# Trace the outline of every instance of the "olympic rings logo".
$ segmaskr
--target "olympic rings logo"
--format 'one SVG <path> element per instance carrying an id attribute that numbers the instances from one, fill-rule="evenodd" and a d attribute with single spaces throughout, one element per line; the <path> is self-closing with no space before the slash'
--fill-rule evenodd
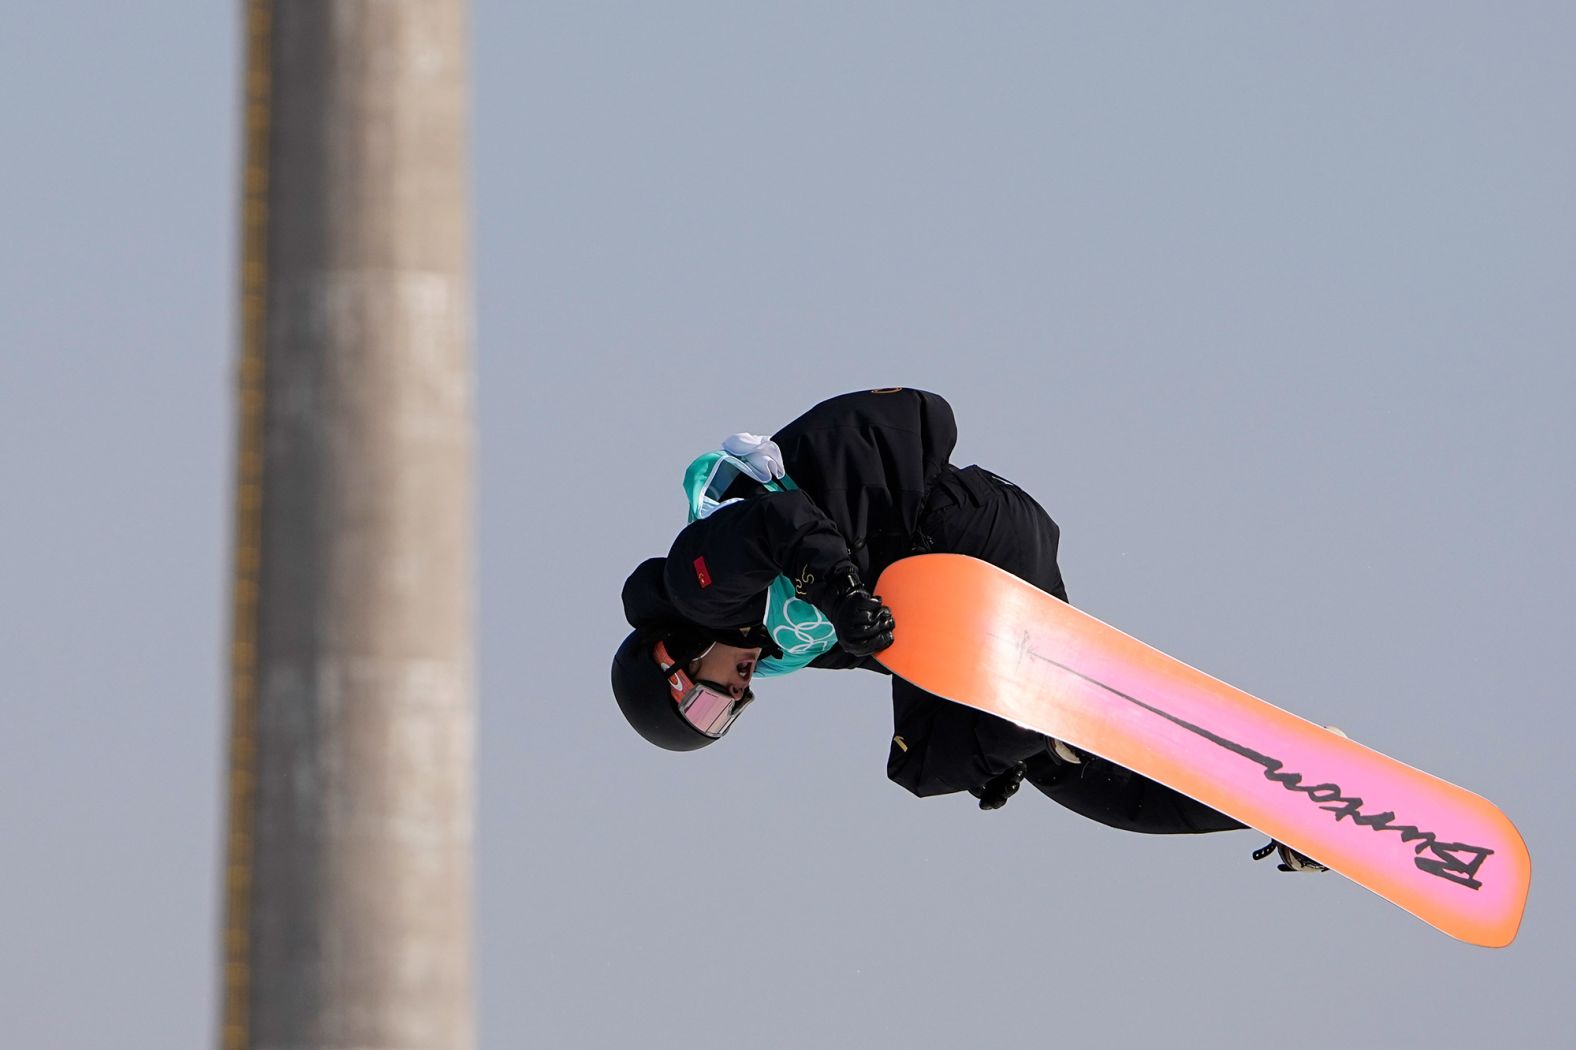
<path id="1" fill-rule="evenodd" d="M 781 622 L 772 627 L 772 639 L 788 656 L 802 656 L 808 654 L 818 654 L 831 648 L 836 642 L 835 628 L 813 604 L 794 597 L 784 602 L 779 613 Z"/>

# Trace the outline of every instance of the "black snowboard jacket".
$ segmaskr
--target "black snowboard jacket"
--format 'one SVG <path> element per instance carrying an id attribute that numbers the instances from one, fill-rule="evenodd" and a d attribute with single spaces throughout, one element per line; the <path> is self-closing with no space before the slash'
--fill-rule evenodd
<path id="1" fill-rule="evenodd" d="M 933 483 L 948 467 L 957 436 L 953 409 L 940 395 L 903 387 L 845 394 L 817 405 L 773 435 L 797 491 L 768 492 L 744 477 L 725 495 L 746 497 L 684 527 L 673 543 L 661 573 L 666 602 L 652 595 L 625 594 L 626 612 L 635 626 L 666 604 L 684 620 L 714 629 L 758 624 L 764 614 L 768 586 L 781 574 L 793 581 L 799 596 L 825 610 L 835 576 L 851 565 L 869 587 L 890 563 L 913 552 L 926 499 Z M 877 666 L 834 649 L 813 662 L 818 667 Z"/>

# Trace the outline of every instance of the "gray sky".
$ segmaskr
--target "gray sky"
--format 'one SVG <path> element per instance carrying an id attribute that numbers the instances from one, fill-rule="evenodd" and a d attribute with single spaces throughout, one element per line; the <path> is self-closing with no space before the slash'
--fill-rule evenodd
<path id="1" fill-rule="evenodd" d="M 475 157 L 481 458 L 478 948 L 484 1046 L 977 1046 L 1057 1043 L 1335 1046 L 1544 1043 L 1567 1030 L 1573 810 L 1561 782 L 1576 729 L 1570 696 L 1573 343 L 1576 10 L 1567 4 L 517 4 L 475 0 Z M 0 996 L 10 1046 L 156 1048 L 211 1044 L 216 1012 L 239 71 L 238 4 L 28 4 L 0 37 L 0 645 Z M 734 430 L 771 431 L 825 395 L 893 383 L 941 391 L 957 408 L 960 464 L 980 462 L 1033 491 L 1064 527 L 1063 566 L 1074 602 L 1204 670 L 1492 798 L 1518 823 L 1534 854 L 1534 891 L 1519 941 L 1503 953 L 1462 946 L 1339 877 L 1292 879 L 1248 860 L 1256 834 L 1157 840 L 1096 827 L 1027 791 L 995 814 L 964 798 L 916 800 L 884 780 L 889 701 L 875 676 L 810 671 L 771 685 L 724 745 L 684 757 L 649 749 L 624 726 L 604 687 L 624 574 L 683 523 L 678 479 L 689 458 Z M 716 914 L 685 912 L 674 888 L 701 879 Z"/>

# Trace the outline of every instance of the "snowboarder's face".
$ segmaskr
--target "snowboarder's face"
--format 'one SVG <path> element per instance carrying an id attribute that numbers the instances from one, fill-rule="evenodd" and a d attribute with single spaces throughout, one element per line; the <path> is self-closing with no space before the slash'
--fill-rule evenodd
<path id="1" fill-rule="evenodd" d="M 727 645 L 719 642 L 711 646 L 708 651 L 691 664 L 689 671 L 691 678 L 711 684 L 726 690 L 735 699 L 741 698 L 749 686 L 761 654 L 761 648 L 741 648 Z"/>

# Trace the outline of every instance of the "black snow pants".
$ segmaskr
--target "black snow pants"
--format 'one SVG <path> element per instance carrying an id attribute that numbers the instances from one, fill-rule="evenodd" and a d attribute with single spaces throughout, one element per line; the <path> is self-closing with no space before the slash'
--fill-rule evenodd
<path id="1" fill-rule="evenodd" d="M 1116 828 L 1156 834 L 1191 833 L 1236 829 L 1243 825 L 1179 793 L 1103 759 L 1087 755 L 1080 764 L 1066 763 L 1050 751 L 1047 737 L 990 714 L 934 696 L 895 676 L 893 680 L 894 736 L 888 759 L 888 777 L 914 794 L 924 796 L 976 789 L 1021 762 L 1027 764 L 1027 779 L 1051 799 L 1077 813 Z M 1068 598 L 1057 561 L 1059 528 L 1042 507 L 1019 487 L 979 467 L 948 470 L 933 488 L 920 522 L 918 552 L 965 554 L 994 564 L 1064 601 Z"/>

